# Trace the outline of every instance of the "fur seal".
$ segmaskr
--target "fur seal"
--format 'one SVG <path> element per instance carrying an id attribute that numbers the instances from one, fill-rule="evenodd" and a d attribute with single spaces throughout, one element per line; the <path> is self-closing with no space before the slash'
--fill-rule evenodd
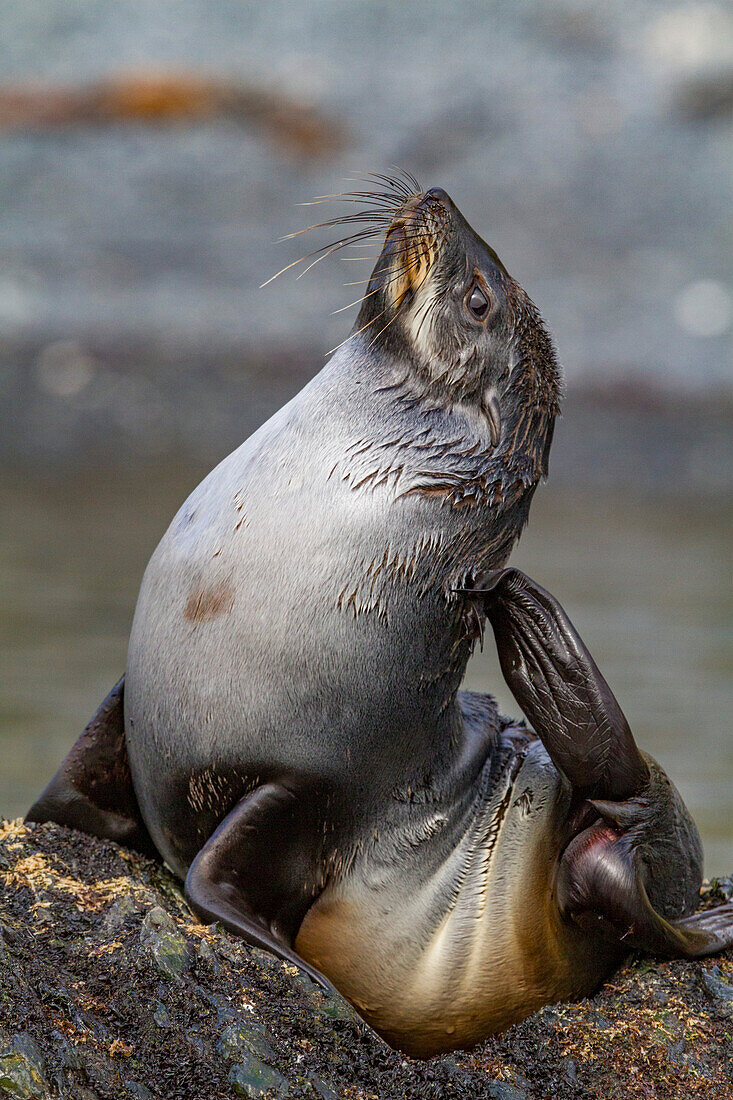
<path id="1" fill-rule="evenodd" d="M 202 482 L 180 509 L 146 568 L 131 633 L 125 681 L 111 693 L 27 817 L 57 821 L 159 853 L 182 879 L 193 911 L 298 964 L 319 981 L 330 980 L 392 1045 L 422 1057 L 475 1042 L 550 1001 L 588 993 L 617 964 L 631 942 L 657 952 L 696 955 L 716 950 L 733 940 L 733 905 L 692 917 L 701 875 L 700 839 L 681 799 L 658 765 L 638 751 L 624 716 L 576 631 L 554 599 L 523 574 L 502 568 L 526 520 L 533 491 L 544 473 L 559 399 L 559 374 L 550 338 L 528 297 L 443 191 L 396 180 L 371 200 L 371 229 L 387 234 L 352 334 L 308 385 Z M 458 692 L 467 661 L 486 616 L 493 627 L 505 676 L 535 732 L 499 717 L 492 697 Z"/>

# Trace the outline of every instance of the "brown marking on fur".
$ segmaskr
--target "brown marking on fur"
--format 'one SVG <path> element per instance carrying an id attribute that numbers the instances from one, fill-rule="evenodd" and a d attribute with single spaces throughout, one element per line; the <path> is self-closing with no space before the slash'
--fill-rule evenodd
<path id="1" fill-rule="evenodd" d="M 210 587 L 198 587 L 193 589 L 190 594 L 184 612 L 184 619 L 190 622 L 199 622 L 210 621 L 219 616 L 230 612 L 234 603 L 234 589 L 227 580 Z"/>

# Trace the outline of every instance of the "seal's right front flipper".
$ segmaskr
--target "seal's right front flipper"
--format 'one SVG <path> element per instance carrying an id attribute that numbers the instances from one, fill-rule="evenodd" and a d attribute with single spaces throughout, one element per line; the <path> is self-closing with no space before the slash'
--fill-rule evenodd
<path id="1" fill-rule="evenodd" d="M 626 799 L 638 793 L 648 782 L 649 772 L 618 702 L 569 618 L 554 597 L 517 569 L 505 569 L 493 575 L 484 589 L 463 593 L 475 601 L 479 599 L 494 630 L 502 671 L 512 692 L 546 748 L 556 767 L 568 778 L 577 794 L 587 798 Z"/>
<path id="2" fill-rule="evenodd" d="M 315 815 L 306 793 L 274 781 L 259 787 L 240 801 L 222 822 L 191 864 L 186 878 L 185 894 L 194 911 L 206 923 L 218 922 L 253 945 L 272 952 L 304 970 L 324 988 L 331 988 L 327 980 L 296 953 L 294 942 L 305 914 L 324 887 L 321 853 L 324 822 Z"/>
<path id="3" fill-rule="evenodd" d="M 27 821 L 42 822 L 50 821 L 117 842 L 151 856 L 158 855 L 142 818 L 132 782 L 125 738 L 123 702 L 124 676 L 108 694 L 44 791 L 25 816 Z"/>
<path id="4" fill-rule="evenodd" d="M 492 625 L 505 678 L 559 771 L 566 776 L 580 801 L 579 832 L 566 847 L 559 862 L 556 889 L 561 913 L 586 929 L 659 955 L 695 957 L 713 953 L 733 943 L 733 905 L 693 915 L 702 875 L 702 853 L 697 830 L 678 792 L 657 763 L 640 753 L 621 708 L 572 623 L 554 597 L 518 570 L 509 569 L 493 574 L 484 590 L 465 593 L 474 601 L 479 599 Z"/>

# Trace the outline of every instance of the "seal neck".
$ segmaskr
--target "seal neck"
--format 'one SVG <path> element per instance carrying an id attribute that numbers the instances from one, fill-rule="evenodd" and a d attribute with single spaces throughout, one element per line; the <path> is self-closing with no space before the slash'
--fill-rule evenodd
<path id="1" fill-rule="evenodd" d="M 549 449 L 557 407 L 556 394 L 542 386 L 529 359 L 519 356 L 501 392 L 500 436 L 496 442 L 491 420 L 483 407 L 474 400 L 427 393 L 409 364 L 385 350 L 375 355 L 367 337 L 357 333 L 332 357 L 331 366 L 341 381 L 347 376 L 355 413 L 369 418 L 357 445 L 350 447 L 338 464 L 342 474 L 355 489 L 392 491 L 396 498 L 418 495 L 461 510 L 465 519 L 477 509 L 492 508 L 492 519 L 529 501 L 536 486 L 547 471 Z M 523 525 L 525 516 L 510 541 L 510 547 Z"/>

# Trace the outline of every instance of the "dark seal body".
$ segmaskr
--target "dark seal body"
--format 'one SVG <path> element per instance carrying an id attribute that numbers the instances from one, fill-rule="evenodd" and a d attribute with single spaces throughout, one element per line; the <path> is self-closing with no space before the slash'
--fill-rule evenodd
<path id="1" fill-rule="evenodd" d="M 420 1056 L 468 1045 L 550 1001 L 591 992 L 632 942 L 666 953 L 701 954 L 730 942 L 731 912 L 691 917 L 702 871 L 699 838 L 681 800 L 661 769 L 640 754 L 617 702 L 559 604 L 532 581 L 503 566 L 526 520 L 533 492 L 545 471 L 560 391 L 552 345 L 533 304 L 441 190 L 392 195 L 384 215 L 385 242 L 353 333 L 313 381 L 205 479 L 180 509 L 146 569 L 132 628 L 123 698 L 123 682 L 114 689 L 30 813 L 158 852 L 182 878 L 193 910 L 333 982 L 392 1044 Z M 494 630 L 505 676 L 537 734 L 499 718 L 492 699 L 458 692 L 468 658 L 487 616 Z"/>

